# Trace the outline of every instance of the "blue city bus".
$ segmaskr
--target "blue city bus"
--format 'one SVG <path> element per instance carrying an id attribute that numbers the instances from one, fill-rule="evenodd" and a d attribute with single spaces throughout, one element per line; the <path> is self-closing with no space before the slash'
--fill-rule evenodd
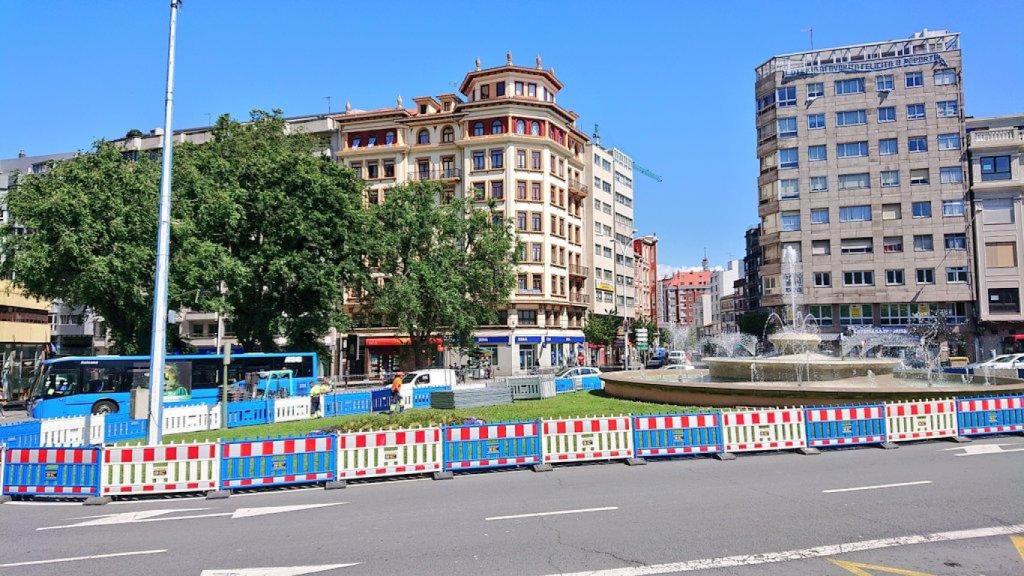
<path id="1" fill-rule="evenodd" d="M 123 412 L 129 411 L 131 389 L 148 386 L 150 360 L 149 356 L 89 356 L 56 358 L 44 361 L 40 367 L 31 395 L 29 411 L 34 418 L 45 418 Z M 166 357 L 164 401 L 168 403 L 187 401 L 215 404 L 220 399 L 224 357 L 220 354 L 197 355 L 170 355 Z M 247 373 L 289 369 L 293 373 L 295 389 L 298 394 L 307 394 L 319 374 L 318 355 L 311 352 L 290 352 L 286 353 L 246 353 L 232 354 L 228 368 L 228 387 L 243 385 Z"/>

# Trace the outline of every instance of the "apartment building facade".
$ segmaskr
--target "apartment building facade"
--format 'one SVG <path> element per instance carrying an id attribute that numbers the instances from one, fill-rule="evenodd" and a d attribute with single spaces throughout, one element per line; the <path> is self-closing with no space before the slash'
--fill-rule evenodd
<path id="1" fill-rule="evenodd" d="M 967 119 L 966 126 L 968 137 L 971 212 L 973 219 L 977 314 L 977 358 L 1024 349 L 1024 315 L 1021 308 L 1021 289 L 1024 284 L 1024 273 L 1020 261 L 1020 252 L 1024 242 L 1024 212 L 1021 205 L 1024 200 L 1024 115 Z"/>
<path id="2" fill-rule="evenodd" d="M 735 320 L 735 305 L 734 298 L 736 281 L 744 276 L 743 260 L 732 260 L 727 262 L 725 267 L 717 267 L 712 271 L 708 286 L 707 295 L 709 296 L 710 316 L 704 315 L 704 336 L 712 336 L 724 333 L 737 331 L 737 326 Z"/>
<path id="3" fill-rule="evenodd" d="M 659 281 L 659 291 L 662 304 L 659 310 L 660 321 L 668 325 L 686 327 L 695 325 L 697 321 L 696 315 L 701 295 L 708 291 L 712 273 L 706 266 L 702 270 L 679 271 L 670 276 Z"/>
<path id="4" fill-rule="evenodd" d="M 633 163 L 630 157 L 617 148 L 606 148 L 600 145 L 599 136 L 595 131 L 594 140 L 587 148 L 587 155 L 590 160 L 587 172 L 587 182 L 592 184 L 592 203 L 586 228 L 588 238 L 587 247 L 593 267 L 592 281 L 593 307 L 594 314 L 611 314 L 624 319 L 634 319 L 637 315 L 636 304 L 635 274 L 636 265 L 633 244 L 634 225 L 633 192 Z"/>
<path id="5" fill-rule="evenodd" d="M 334 117 L 338 129 L 336 157 L 367 181 L 367 202 L 385 202 L 388 188 L 415 180 L 441 181 L 447 194 L 472 198 L 482 209 L 490 200 L 496 204 L 495 218 L 511 220 L 521 246 L 517 267 L 517 283 L 507 310 L 502 312 L 496 324 L 478 329 L 476 339 L 490 361 L 493 374 L 505 374 L 534 367 L 557 366 L 571 361 L 584 345 L 582 328 L 593 294 L 585 229 L 590 203 L 588 137 L 576 128 L 577 115 L 556 103 L 563 83 L 537 59 L 534 66 L 516 66 L 508 54 L 504 65 L 485 69 L 479 64 L 463 78 L 459 92 L 414 98 L 414 108 L 406 108 L 399 96 L 394 107 L 367 111 L 350 109 Z M 398 366 L 406 340 L 392 327 L 361 329 L 348 338 L 350 371 L 372 374 Z M 452 356 L 441 361 L 460 361 Z"/>
<path id="6" fill-rule="evenodd" d="M 634 279 L 636 299 L 636 313 L 637 317 L 657 324 L 659 318 L 658 309 L 657 248 L 658 239 L 656 235 L 646 235 L 633 240 L 633 247 L 635 267 Z"/>
<path id="7" fill-rule="evenodd" d="M 943 310 L 952 323 L 963 324 L 971 314 L 970 255 L 966 198 L 961 57 L 958 33 L 925 30 L 905 39 L 774 56 L 757 68 L 755 85 L 761 258 L 759 270 L 762 306 L 780 308 L 791 289 L 801 293 L 799 300 L 828 333 L 866 324 L 900 331 L 917 320 Z M 787 247 L 793 247 L 800 262 L 791 283 L 782 271 L 782 253 Z"/>

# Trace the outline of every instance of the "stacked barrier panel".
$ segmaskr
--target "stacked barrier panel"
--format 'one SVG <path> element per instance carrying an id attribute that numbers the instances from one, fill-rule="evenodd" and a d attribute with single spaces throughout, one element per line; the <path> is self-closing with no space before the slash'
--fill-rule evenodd
<path id="1" fill-rule="evenodd" d="M 221 446 L 220 481 L 222 489 L 231 490 L 265 486 L 314 483 L 335 480 L 336 437 L 332 435 L 316 435 L 316 436 L 285 438 L 269 440 L 248 440 L 224 442 Z"/>
<path id="2" fill-rule="evenodd" d="M 616 417 L 591 417 L 551 420 L 543 420 L 542 451 L 544 463 L 552 463 L 575 462 L 633 458 L 633 439 L 631 427 L 631 420 L 629 416 Z"/>
<path id="3" fill-rule="evenodd" d="M 229 402 L 228 407 L 228 418 L 227 427 L 231 428 L 270 423 L 272 416 L 272 406 L 267 400 L 252 400 Z"/>
<path id="4" fill-rule="evenodd" d="M 929 400 L 886 403 L 887 427 L 887 435 L 890 442 L 908 441 L 934 438 L 953 437 L 957 436 L 957 419 L 955 402 L 950 398 L 940 400 Z"/>
<path id="5" fill-rule="evenodd" d="M 10 448 L 31 447 L 39 446 L 41 443 L 41 426 L 40 421 L 36 420 L 28 421 L 0 426 L 0 445 L 5 445 Z"/>
<path id="6" fill-rule="evenodd" d="M 163 434 L 170 434 L 210 430 L 210 406 L 206 404 L 167 404 L 163 410 Z"/>
<path id="7" fill-rule="evenodd" d="M 1024 432 L 1024 396 L 1006 396 L 1000 397 L 962 399 L 957 401 L 957 410 L 958 430 L 961 435 L 979 435 L 1015 432 Z"/>
<path id="8" fill-rule="evenodd" d="M 371 393 L 368 391 L 352 392 L 329 394 L 323 397 L 325 417 L 352 414 L 367 413 L 371 412 Z"/>
<path id="9" fill-rule="evenodd" d="M 541 389 L 541 381 L 539 376 L 528 376 L 526 377 L 510 377 L 506 379 L 506 385 L 511 389 L 513 400 L 538 399 L 542 398 Z"/>
<path id="10" fill-rule="evenodd" d="M 722 452 L 722 439 L 721 418 L 719 413 L 698 413 L 692 414 L 657 415 L 651 416 L 633 416 L 634 448 L 638 457 L 677 456 L 682 455 L 715 453 Z"/>
<path id="11" fill-rule="evenodd" d="M 112 443 L 145 438 L 147 431 L 148 420 L 144 419 L 132 419 L 126 414 L 114 414 L 106 416 L 104 424 L 104 442 L 108 443 Z"/>
<path id="12" fill-rule="evenodd" d="M 448 385 L 438 385 L 434 386 L 413 387 L 412 394 L 412 403 L 411 407 L 416 408 L 429 408 L 431 395 L 433 392 L 446 391 L 450 391 L 452 388 Z"/>
<path id="13" fill-rule="evenodd" d="M 803 420 L 803 412 L 801 408 L 770 408 L 728 411 L 722 413 L 724 448 L 725 452 L 742 452 L 766 450 L 795 449 L 807 448 Z"/>
<path id="14" fill-rule="evenodd" d="M 8 495 L 65 497 L 70 496 L 95 496 L 100 494 L 100 459 L 101 449 L 97 447 L 78 447 L 76 448 L 20 448 L 6 449 L 3 453 L 3 464 L 2 479 L 3 493 Z"/>
<path id="15" fill-rule="evenodd" d="M 388 411 L 390 408 L 391 392 L 389 387 L 381 388 L 370 390 L 371 398 L 371 410 L 374 412 Z"/>
<path id="16" fill-rule="evenodd" d="M 207 491 L 217 489 L 220 468 L 219 443 L 200 443 L 174 445 L 140 446 L 121 448 L 106 448 L 103 452 L 102 483 L 102 494 L 111 496 L 136 494 Z"/>
<path id="17" fill-rule="evenodd" d="M 446 426 L 443 430 L 444 437 L 443 458 L 445 469 L 451 471 L 532 465 L 541 463 L 540 445 L 541 441 L 539 422 L 512 422 L 477 425 Z"/>
<path id="18" fill-rule="evenodd" d="M 877 405 L 805 408 L 807 444 L 811 447 L 830 447 L 856 445 L 877 444 L 886 442 L 885 411 L 884 405 Z"/>
<path id="19" fill-rule="evenodd" d="M 311 418 L 311 400 L 309 396 L 293 396 L 293 397 L 273 399 L 273 422 L 286 422 L 290 421 L 303 420 Z"/>
<path id="20" fill-rule="evenodd" d="M 40 438 L 42 446 L 81 446 L 86 444 L 87 433 L 87 421 L 85 416 L 50 418 L 40 420 Z"/>
<path id="21" fill-rule="evenodd" d="M 84 445 L 102 445 L 105 441 L 106 421 L 108 414 L 92 414 L 87 417 Z M 109 415 L 112 416 L 117 413 L 113 413 Z"/>
<path id="22" fill-rule="evenodd" d="M 364 432 L 340 433 L 338 437 L 338 451 L 337 462 L 338 476 L 340 480 L 435 472 L 442 470 L 442 452 L 441 429 L 436 427 Z"/>

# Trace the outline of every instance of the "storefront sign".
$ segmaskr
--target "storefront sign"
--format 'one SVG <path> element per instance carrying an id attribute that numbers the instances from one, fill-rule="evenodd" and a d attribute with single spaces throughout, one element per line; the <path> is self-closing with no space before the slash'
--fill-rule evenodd
<path id="1" fill-rule="evenodd" d="M 476 343 L 481 345 L 485 344 L 496 345 L 508 345 L 510 342 L 510 338 L 507 336 L 475 336 Z"/>
<path id="2" fill-rule="evenodd" d="M 542 336 L 515 336 L 515 344 L 540 344 L 542 341 Z"/>

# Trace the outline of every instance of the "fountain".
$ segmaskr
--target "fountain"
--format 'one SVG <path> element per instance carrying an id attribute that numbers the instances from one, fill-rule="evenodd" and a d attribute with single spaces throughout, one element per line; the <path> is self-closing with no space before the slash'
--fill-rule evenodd
<path id="1" fill-rule="evenodd" d="M 821 350 L 823 341 L 816 319 L 809 314 L 802 316 L 797 294 L 802 293 L 799 257 L 791 246 L 783 251 L 782 281 L 788 300 L 785 318 L 773 312 L 766 323 L 764 338 L 772 349 L 757 355 L 756 338 L 748 335 L 722 334 L 699 341 L 701 346 L 713 347 L 717 356 L 703 358 L 708 369 L 689 371 L 645 371 L 634 373 L 612 373 L 602 375 L 607 393 L 621 398 L 688 405 L 719 406 L 756 406 L 833 404 L 848 402 L 870 402 L 987 394 L 1018 393 L 1024 390 L 1024 380 L 984 373 L 968 378 L 942 372 L 937 353 L 930 352 L 927 343 L 933 342 L 946 320 L 932 314 L 913 318 L 909 329 L 898 331 L 885 328 L 857 327 L 839 341 L 838 354 L 826 354 Z M 687 345 L 694 341 L 692 332 L 686 331 Z"/>

